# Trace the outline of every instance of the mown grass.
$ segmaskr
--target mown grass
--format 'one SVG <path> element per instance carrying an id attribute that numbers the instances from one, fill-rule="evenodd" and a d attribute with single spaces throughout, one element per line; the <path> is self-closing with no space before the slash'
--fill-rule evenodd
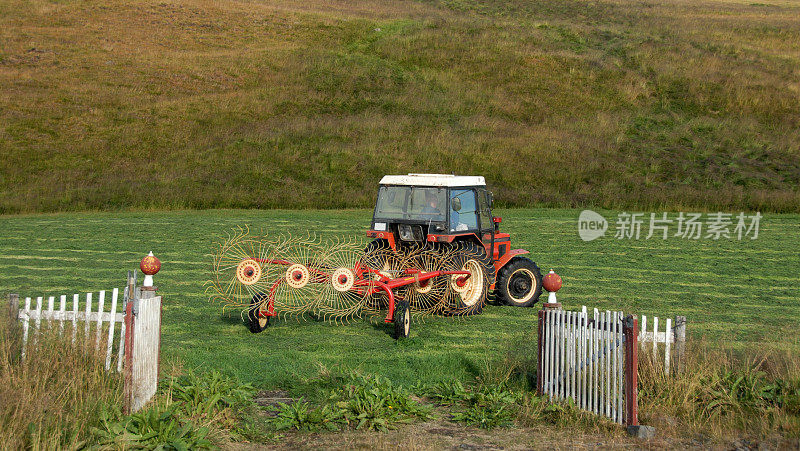
<path id="1" fill-rule="evenodd" d="M 795 2 L 679 1 L 661 4 L 613 0 L 582 2 L 441 0 L 412 2 L 268 1 L 110 1 L 102 3 L 0 0 L 0 185 L 0 212 L 136 208 L 346 208 L 370 206 L 381 174 L 421 171 L 486 175 L 502 206 L 600 205 L 611 208 L 684 208 L 800 211 L 800 38 L 799 7 Z"/>
<path id="2" fill-rule="evenodd" d="M 215 367 L 256 386 L 280 386 L 302 392 L 303 381 L 318 374 L 320 370 L 353 369 L 384 376 L 406 386 L 450 380 L 472 381 L 485 370 L 495 370 L 496 360 L 510 354 L 535 359 L 536 310 L 491 306 L 481 315 L 465 319 L 433 318 L 412 324 L 411 338 L 400 343 L 391 339 L 390 328 L 379 321 L 355 320 L 345 326 L 307 320 L 277 321 L 263 334 L 250 334 L 236 311 L 225 314 L 204 295 L 203 284 L 210 276 L 212 244 L 233 226 L 246 224 L 273 232 L 307 230 L 323 234 L 363 234 L 371 213 L 363 210 L 321 211 L 263 211 L 217 210 L 158 213 L 75 213 L 0 217 L 0 296 L 13 291 L 23 296 L 56 295 L 122 287 L 126 271 L 137 267 L 141 257 L 151 250 L 163 261 L 162 271 L 154 278 L 164 299 L 162 360 L 180 359 L 188 368 Z M 503 229 L 511 232 L 514 246 L 528 249 L 544 271 L 554 267 L 565 280 L 559 298 L 567 308 L 594 307 L 663 317 L 687 316 L 689 340 L 705 339 L 713 347 L 724 345 L 738 350 L 767 349 L 797 352 L 796 323 L 800 315 L 799 254 L 794 252 L 798 215 L 765 214 L 757 240 L 621 240 L 605 237 L 586 243 L 577 236 L 577 210 L 500 210 Z"/>

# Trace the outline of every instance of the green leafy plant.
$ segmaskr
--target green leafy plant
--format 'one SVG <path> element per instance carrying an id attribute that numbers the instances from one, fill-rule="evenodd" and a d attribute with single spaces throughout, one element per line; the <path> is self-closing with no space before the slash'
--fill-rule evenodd
<path id="1" fill-rule="evenodd" d="M 195 426 L 191 421 L 183 421 L 178 411 L 180 404 L 167 404 L 156 403 L 137 413 L 125 416 L 121 414 L 117 407 L 109 408 L 103 411 L 101 418 L 101 426 L 92 429 L 95 444 L 89 448 L 100 449 L 115 449 L 120 448 L 149 449 L 158 448 L 167 450 L 212 449 L 212 444 L 207 438 L 208 428 Z"/>
<path id="2" fill-rule="evenodd" d="M 393 385 L 390 380 L 379 376 L 365 376 L 353 372 L 350 379 L 343 389 L 335 390 L 331 395 L 330 400 L 343 411 L 347 421 L 357 429 L 377 430 L 384 431 L 394 428 L 397 423 L 406 422 L 416 419 L 428 419 L 431 415 L 431 408 L 420 404 L 411 398 L 410 394 L 400 386 Z"/>
<path id="3" fill-rule="evenodd" d="M 474 426 L 489 430 L 498 427 L 506 427 L 513 424 L 513 412 L 509 405 L 503 404 L 496 404 L 485 406 L 474 404 L 465 411 L 461 412 L 457 412 L 452 415 L 453 420 L 463 423 L 467 425 Z"/>
<path id="4" fill-rule="evenodd" d="M 216 370 L 200 375 L 193 372 L 167 380 L 166 389 L 174 401 L 180 402 L 182 411 L 190 416 L 199 416 L 208 415 L 218 409 L 229 407 L 239 404 L 251 399 L 255 390 L 250 384 L 243 384 L 235 379 L 223 375 Z"/>
<path id="5" fill-rule="evenodd" d="M 769 379 L 766 373 L 754 366 L 741 370 L 721 370 L 704 379 L 698 399 L 707 414 L 712 417 L 730 413 L 745 413 L 775 407 L 782 408 L 787 405 L 791 409 L 798 396 L 798 388 L 784 379 Z"/>
<path id="6" fill-rule="evenodd" d="M 469 392 L 460 381 L 442 381 L 431 385 L 420 386 L 417 390 L 420 394 L 429 398 L 442 405 L 452 405 L 466 400 L 470 396 Z"/>
<path id="7" fill-rule="evenodd" d="M 311 431 L 311 432 L 322 430 L 335 431 L 340 429 L 342 424 L 346 424 L 345 412 L 341 409 L 329 404 L 316 407 L 311 407 L 309 403 L 302 400 L 289 404 L 279 403 L 277 409 L 277 416 L 272 422 L 275 426 L 277 430 L 292 429 Z"/>
<path id="8" fill-rule="evenodd" d="M 507 427 L 513 424 L 515 414 L 519 408 L 519 403 L 522 399 L 522 394 L 508 390 L 502 386 L 488 387 L 472 392 L 468 392 L 464 399 L 468 406 L 465 411 L 453 413 L 453 420 L 469 425 L 490 430 L 497 427 Z"/>
<path id="9" fill-rule="evenodd" d="M 243 384 L 216 371 L 198 374 L 193 372 L 168 379 L 163 383 L 155 400 L 141 411 L 130 415 L 122 415 L 118 407 L 105 407 L 101 413 L 100 425 L 92 429 L 93 448 L 102 449 L 123 448 L 146 449 L 156 448 L 181 450 L 186 449 L 206 449 L 214 446 L 209 438 L 211 428 L 222 430 L 235 428 L 236 422 L 230 408 L 236 405 L 247 406 L 254 390 L 249 384 Z"/>

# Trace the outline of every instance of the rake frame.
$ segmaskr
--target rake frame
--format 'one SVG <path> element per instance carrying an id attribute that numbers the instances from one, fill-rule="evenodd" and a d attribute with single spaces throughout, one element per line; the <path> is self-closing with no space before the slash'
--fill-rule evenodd
<path id="1" fill-rule="evenodd" d="M 357 278 L 353 284 L 353 288 L 348 289 L 360 295 L 372 295 L 384 292 L 388 299 L 388 312 L 384 322 L 393 324 L 395 309 L 395 296 L 393 289 L 427 281 L 434 278 L 447 275 L 462 275 L 454 281 L 458 286 L 463 286 L 471 276 L 471 272 L 460 270 L 447 270 L 425 271 L 409 268 L 403 270 L 404 276 L 393 278 L 387 277 L 378 270 L 357 264 L 353 271 Z M 267 310 L 259 309 L 258 313 L 259 317 L 274 317 L 278 315 L 274 308 L 275 296 L 277 288 L 286 281 L 285 277 L 279 277 L 271 286 L 267 302 Z M 308 283 L 330 283 L 333 275 L 313 267 L 307 269 L 313 273 Z M 258 263 L 289 266 L 297 263 L 288 260 L 276 259 L 253 258 Z M 377 276 L 378 280 L 364 278 L 365 274 Z M 366 288 L 366 291 L 355 287 Z"/>

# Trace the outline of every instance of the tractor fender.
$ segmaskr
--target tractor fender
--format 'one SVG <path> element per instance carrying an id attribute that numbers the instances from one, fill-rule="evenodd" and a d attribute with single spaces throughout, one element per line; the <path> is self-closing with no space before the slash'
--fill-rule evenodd
<path id="1" fill-rule="evenodd" d="M 499 259 L 495 261 L 495 275 L 497 276 L 501 268 L 502 268 L 513 258 L 519 255 L 528 254 L 529 251 L 522 249 L 513 249 L 505 254 Z M 496 288 L 496 276 L 495 279 L 495 283 L 491 284 L 490 289 L 493 290 Z"/>
<path id="2" fill-rule="evenodd" d="M 529 251 L 522 249 L 513 249 L 505 254 L 499 259 L 495 263 L 495 267 L 497 272 L 503 267 L 513 258 L 519 255 L 528 254 Z"/>

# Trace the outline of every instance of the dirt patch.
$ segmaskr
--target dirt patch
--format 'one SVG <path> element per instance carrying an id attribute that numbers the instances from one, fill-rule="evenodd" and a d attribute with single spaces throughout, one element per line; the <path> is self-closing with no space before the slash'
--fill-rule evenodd
<path id="1" fill-rule="evenodd" d="M 319 432 L 281 431 L 275 438 L 275 442 L 262 444 L 229 442 L 222 448 L 240 450 L 303 449 L 436 450 L 520 450 L 561 448 L 584 449 L 632 448 L 637 449 L 734 449 L 741 450 L 798 448 L 800 441 L 779 439 L 761 442 L 741 439 L 733 441 L 715 441 L 700 437 L 676 436 L 674 430 L 663 429 L 656 425 L 656 437 L 646 442 L 629 436 L 621 426 L 617 432 L 588 432 L 575 428 L 548 426 L 500 428 L 489 431 L 463 425 L 452 421 L 447 408 L 438 405 L 435 418 L 425 422 L 398 425 L 398 429 L 385 432 L 346 430 L 338 432 Z M 279 402 L 289 404 L 297 401 L 284 390 L 260 391 L 254 399 L 260 406 L 275 406 Z M 265 415 L 274 416 L 274 412 L 264 411 Z M 660 419 L 668 425 L 671 419 Z"/>
<path id="2" fill-rule="evenodd" d="M 258 392 L 254 398 L 254 402 L 258 405 L 265 408 L 263 411 L 264 415 L 274 417 L 276 414 L 269 408 L 273 407 L 277 407 L 279 403 L 281 403 L 289 405 L 297 401 L 297 399 L 290 397 L 288 392 L 283 390 L 265 390 L 265 391 Z"/>

